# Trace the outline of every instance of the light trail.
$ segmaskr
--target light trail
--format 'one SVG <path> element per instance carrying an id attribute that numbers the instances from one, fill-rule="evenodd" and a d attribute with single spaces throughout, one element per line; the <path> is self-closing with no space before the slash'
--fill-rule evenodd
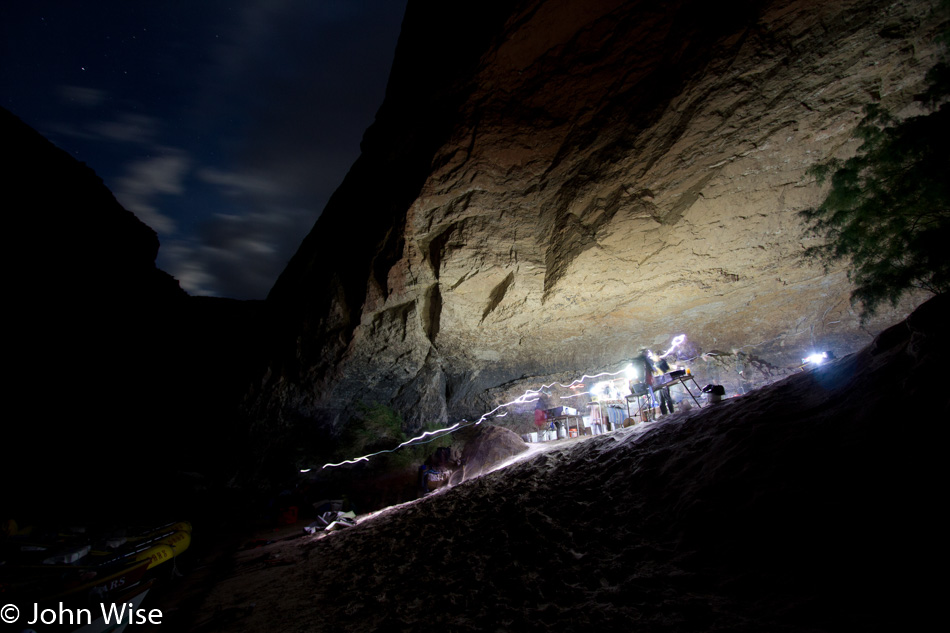
<path id="1" fill-rule="evenodd" d="M 428 431 L 406 441 L 391 449 L 386 449 L 344 461 L 324 464 L 320 469 L 332 468 L 360 462 L 382 454 L 391 453 L 409 445 L 427 443 L 420 441 L 427 437 L 437 435 L 441 437 L 468 426 L 480 424 L 501 409 L 505 409 L 504 413 L 499 414 L 494 417 L 505 417 L 508 413 L 507 408 L 514 405 L 523 404 L 532 404 L 539 401 L 543 391 L 556 386 L 567 389 L 572 389 L 582 387 L 585 379 L 594 379 L 604 376 L 615 376 L 629 372 L 629 366 L 616 372 L 604 372 L 594 375 L 584 375 L 567 385 L 557 382 L 546 384 L 537 389 L 529 389 L 513 400 L 499 405 L 490 411 L 481 415 L 475 422 L 468 422 L 464 420 L 448 427 L 434 431 Z M 584 392 L 560 398 L 564 399 L 591 393 Z M 313 469 L 299 469 L 299 473 L 307 473 Z"/>
<path id="2" fill-rule="evenodd" d="M 321 469 L 336 467 L 348 464 L 354 464 L 363 461 L 367 461 L 372 457 L 382 454 L 394 452 L 404 447 L 413 443 L 427 443 L 419 441 L 427 437 L 441 434 L 446 435 L 462 427 L 462 421 L 452 426 L 434 431 L 428 431 L 406 441 L 391 449 L 387 449 L 368 454 L 363 456 L 337 463 L 328 463 L 323 465 Z M 302 469 L 298 472 L 304 473 L 308 472 L 312 469 Z"/>
<path id="3" fill-rule="evenodd" d="M 675 337 L 672 342 L 670 348 L 659 358 L 665 358 L 671 354 L 678 347 L 686 340 L 686 336 L 681 334 Z"/>

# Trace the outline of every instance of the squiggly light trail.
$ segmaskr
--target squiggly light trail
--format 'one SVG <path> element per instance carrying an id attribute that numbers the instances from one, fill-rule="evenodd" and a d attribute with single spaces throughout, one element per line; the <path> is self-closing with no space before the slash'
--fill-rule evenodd
<path id="1" fill-rule="evenodd" d="M 430 436 L 437 436 L 442 437 L 467 426 L 480 424 L 498 411 L 517 404 L 530 404 L 538 401 L 543 390 L 548 389 L 556 385 L 563 388 L 572 388 L 578 385 L 583 386 L 584 379 L 594 379 L 603 376 L 613 376 L 629 372 L 629 366 L 617 372 L 605 372 L 594 375 L 585 375 L 567 385 L 556 382 L 543 385 L 537 389 L 530 389 L 520 396 L 509 402 L 498 405 L 490 411 L 481 415 L 477 421 L 471 423 L 464 420 L 448 427 L 434 431 L 427 431 L 402 443 L 391 449 L 386 449 L 337 463 L 326 463 L 320 469 L 332 468 L 364 461 L 381 454 L 391 453 L 411 444 L 421 444 L 423 439 Z M 503 417 L 509 414 L 507 410 L 494 417 Z M 561 397 L 564 399 L 586 394 L 590 392 L 569 396 Z M 309 468 L 300 470 L 301 473 L 311 472 Z"/>
<path id="2" fill-rule="evenodd" d="M 678 347 L 686 340 L 686 336 L 681 334 L 675 337 L 672 342 L 670 347 L 660 358 L 665 358 L 671 354 Z"/>
<path id="3" fill-rule="evenodd" d="M 448 434 L 462 427 L 461 421 L 452 426 L 434 431 L 427 431 L 418 436 L 406 441 L 391 449 L 386 449 L 362 456 L 357 458 L 336 463 L 329 463 L 322 466 L 321 469 L 331 467 L 335 467 L 347 464 L 353 464 L 362 461 L 368 461 L 370 457 L 386 453 L 394 452 L 399 449 L 412 443 L 423 439 L 429 436 L 434 436 L 441 433 Z M 299 471 L 302 472 L 309 472 L 309 469 Z"/>
<path id="4" fill-rule="evenodd" d="M 517 404 L 530 404 L 538 401 L 543 390 L 556 386 L 569 389 L 583 386 L 584 379 L 594 379 L 604 376 L 616 376 L 623 373 L 630 374 L 633 367 L 629 365 L 616 372 L 604 372 L 594 375 L 584 375 L 567 385 L 557 382 L 543 385 L 537 389 L 530 389 L 520 396 L 509 402 L 501 404 L 490 411 L 481 415 L 477 421 L 473 422 L 462 421 L 448 427 L 434 431 L 427 431 L 398 445 L 394 448 L 379 451 L 341 462 L 324 464 L 321 469 L 337 467 L 348 464 L 353 464 L 364 461 L 381 454 L 394 452 L 408 445 L 425 443 L 421 441 L 427 437 L 433 436 L 430 441 L 449 434 L 467 426 L 480 424 L 498 411 Z M 662 357 L 670 355 L 680 345 L 685 341 L 686 335 L 679 335 L 673 339 L 671 346 Z M 580 393 L 560 397 L 565 399 L 590 394 L 590 390 Z M 503 417 L 509 414 L 507 410 L 495 417 Z M 300 470 L 301 473 L 310 472 L 309 468 Z"/>

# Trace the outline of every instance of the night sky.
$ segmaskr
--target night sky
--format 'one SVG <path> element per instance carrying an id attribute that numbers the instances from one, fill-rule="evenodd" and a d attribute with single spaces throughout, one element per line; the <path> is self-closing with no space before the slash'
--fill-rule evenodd
<path id="1" fill-rule="evenodd" d="M 134 0 L 34 1 L 4 3 L 0 11 L 0 104 L 97 172 L 122 205 L 158 232 L 161 244 L 157 266 L 176 277 L 190 294 L 250 299 L 264 297 L 359 154 L 359 141 L 381 104 L 407 0 L 204 0 L 149 2 Z"/>

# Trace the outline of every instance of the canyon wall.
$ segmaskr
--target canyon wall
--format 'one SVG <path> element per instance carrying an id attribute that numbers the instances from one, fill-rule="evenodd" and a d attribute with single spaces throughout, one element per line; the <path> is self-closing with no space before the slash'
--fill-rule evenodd
<path id="1" fill-rule="evenodd" d="M 866 103 L 880 102 L 899 114 L 909 114 L 937 53 L 935 2 L 781 0 L 737 3 L 543 0 L 444 3 L 410 0 L 384 105 L 363 140 L 363 152 L 268 298 L 280 350 L 245 402 L 249 414 L 272 427 L 314 422 L 337 429 L 357 401 L 391 404 L 416 428 L 479 415 L 537 385 L 600 371 L 617 371 L 643 347 L 666 350 L 675 334 L 688 336 L 680 355 L 690 358 L 698 379 L 722 382 L 732 393 L 785 376 L 814 349 L 851 353 L 922 300 L 917 296 L 863 324 L 850 301 L 846 267 L 827 269 L 800 259 L 807 244 L 798 212 L 821 201 L 823 192 L 805 172 L 818 161 L 855 152 L 854 128 Z"/>
<path id="2" fill-rule="evenodd" d="M 259 361 L 260 303 L 187 296 L 174 279 L 154 265 L 160 243 L 155 232 L 122 207 L 92 169 L 58 148 L 6 109 L 0 108 L 3 166 L 0 171 L 8 214 L 7 239 L 3 253 L 7 282 L 5 362 L 10 369 L 4 387 L 13 411 L 5 422 L 0 450 L 0 502 L 7 517 L 95 517 L 99 511 L 110 517 L 120 508 L 127 522 L 138 512 L 157 513 L 187 497 L 178 487 L 181 471 L 234 472 L 244 441 L 233 429 L 252 362 Z"/>

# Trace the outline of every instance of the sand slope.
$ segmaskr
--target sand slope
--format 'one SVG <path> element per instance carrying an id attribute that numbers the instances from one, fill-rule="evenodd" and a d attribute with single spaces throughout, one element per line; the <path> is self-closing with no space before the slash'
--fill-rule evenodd
<path id="1" fill-rule="evenodd" d="M 193 622 L 177 624 L 183 630 L 262 631 L 576 631 L 794 631 L 907 630 L 913 620 L 924 617 L 928 596 L 923 571 L 936 555 L 936 463 L 931 458 L 935 426 L 948 420 L 948 391 L 934 378 L 947 348 L 947 300 L 942 298 L 927 303 L 860 353 L 716 406 L 587 440 L 566 440 L 534 451 L 510 465 L 421 500 L 361 518 L 358 527 L 325 535 L 296 538 L 237 553 L 228 575 L 218 579 Z"/>

